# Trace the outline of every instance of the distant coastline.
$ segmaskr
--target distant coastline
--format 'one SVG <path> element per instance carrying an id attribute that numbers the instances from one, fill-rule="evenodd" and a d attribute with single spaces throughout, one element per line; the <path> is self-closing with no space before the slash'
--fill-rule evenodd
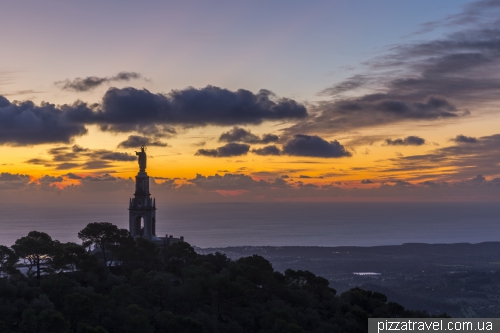
<path id="1" fill-rule="evenodd" d="M 475 243 L 500 240 L 500 206 L 496 203 L 290 203 L 256 203 L 180 204 L 161 201 L 157 213 L 157 234 L 162 236 L 166 234 L 183 235 L 189 243 L 200 248 L 236 246 L 361 246 L 398 245 L 405 243 Z M 58 240 L 78 242 L 75 234 L 89 222 L 103 221 L 110 222 L 122 228 L 128 228 L 128 213 L 126 205 L 122 203 L 78 204 L 60 207 L 57 203 L 15 205 L 0 203 L 1 244 L 9 245 L 32 230 L 44 230 Z"/>

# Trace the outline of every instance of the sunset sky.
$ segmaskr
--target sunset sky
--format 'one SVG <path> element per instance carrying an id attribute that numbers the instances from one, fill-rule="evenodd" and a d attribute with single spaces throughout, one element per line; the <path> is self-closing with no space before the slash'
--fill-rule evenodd
<path id="1" fill-rule="evenodd" d="M 500 200 L 500 0 L 466 1 L 459 0 L 259 1 L 99 1 L 21 0 L 2 2 L 0 70 L 0 194 L 4 202 L 65 200 L 69 201 L 127 201 L 133 192 L 133 178 L 139 169 L 134 151 L 147 144 L 148 174 L 152 177 L 151 192 L 155 197 L 181 201 L 487 201 Z"/>

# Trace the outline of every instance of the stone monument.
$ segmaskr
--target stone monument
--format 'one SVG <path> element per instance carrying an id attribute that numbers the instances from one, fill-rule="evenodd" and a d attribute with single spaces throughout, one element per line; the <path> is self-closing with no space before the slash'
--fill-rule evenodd
<path id="1" fill-rule="evenodd" d="M 129 209 L 129 231 L 133 237 L 142 237 L 152 241 L 156 240 L 156 211 L 155 198 L 152 199 L 149 190 L 149 177 L 146 172 L 147 157 L 146 152 L 146 146 L 141 146 L 141 151 L 137 152 L 139 167 L 139 171 L 136 177 L 134 198 L 130 198 Z"/>
<path id="2" fill-rule="evenodd" d="M 146 146 L 141 146 L 141 150 L 135 154 L 138 156 L 139 171 L 136 177 L 134 198 L 131 198 L 129 202 L 129 231 L 133 238 L 141 237 L 154 242 L 159 245 L 169 246 L 175 243 L 184 241 L 184 237 L 175 238 L 171 235 L 165 235 L 165 237 L 160 237 L 156 236 L 156 206 L 155 199 L 151 197 L 149 190 L 149 177 L 146 172 L 147 161 Z"/>

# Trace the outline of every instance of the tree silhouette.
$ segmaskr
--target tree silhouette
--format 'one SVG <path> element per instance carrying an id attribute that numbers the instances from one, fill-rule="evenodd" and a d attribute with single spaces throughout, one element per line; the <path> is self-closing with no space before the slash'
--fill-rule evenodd
<path id="1" fill-rule="evenodd" d="M 2 245 L 0 245 L 0 276 L 4 273 L 10 274 L 16 270 L 14 266 L 17 262 L 19 258 L 17 254 L 12 250 L 6 246 Z"/>
<path id="2" fill-rule="evenodd" d="M 51 271 L 50 263 L 55 253 L 55 247 L 58 242 L 53 241 L 49 235 L 43 232 L 31 231 L 28 235 L 17 240 L 16 241 L 12 248 L 19 257 L 23 258 L 25 263 L 28 267 L 28 276 L 32 276 L 34 274 L 32 270 L 36 265 L 36 275 L 37 279 L 40 279 L 41 270 L 47 271 Z"/>
<path id="3" fill-rule="evenodd" d="M 108 222 L 92 222 L 79 232 L 78 236 L 82 241 L 83 246 L 89 249 L 89 253 L 92 248 L 98 248 L 102 255 L 105 264 L 112 265 L 113 261 L 113 248 L 126 241 L 132 239 L 127 229 L 120 229 L 116 226 Z M 108 255 L 110 253 L 110 258 Z"/>

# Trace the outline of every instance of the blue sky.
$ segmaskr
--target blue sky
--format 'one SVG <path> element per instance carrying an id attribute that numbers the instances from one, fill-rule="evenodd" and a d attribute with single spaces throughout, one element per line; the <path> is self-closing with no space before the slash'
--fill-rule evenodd
<path id="1" fill-rule="evenodd" d="M 70 102 L 75 96 L 66 96 L 52 87 L 53 81 L 90 75 L 105 76 L 124 70 L 139 72 L 153 81 L 144 85 L 154 90 L 167 91 L 188 86 L 202 87 L 209 84 L 235 89 L 244 88 L 254 91 L 266 86 L 281 96 L 293 97 L 302 100 L 315 100 L 316 94 L 327 86 L 361 70 L 363 62 L 384 51 L 388 46 L 406 41 L 429 38 L 438 31 L 421 35 L 411 35 L 425 22 L 437 20 L 460 11 L 463 1 L 192 1 L 173 2 L 167 1 L 96 1 L 72 2 L 47 0 L 42 2 L 32 1 L 16 1 L 3 4 L 4 17 L 0 23 L 0 35 L 4 44 L 0 70 L 16 73 L 11 89 L 43 91 L 48 93 L 34 95 L 36 101 L 45 98 L 53 102 Z M 97 101 L 98 96 L 82 96 Z"/>

